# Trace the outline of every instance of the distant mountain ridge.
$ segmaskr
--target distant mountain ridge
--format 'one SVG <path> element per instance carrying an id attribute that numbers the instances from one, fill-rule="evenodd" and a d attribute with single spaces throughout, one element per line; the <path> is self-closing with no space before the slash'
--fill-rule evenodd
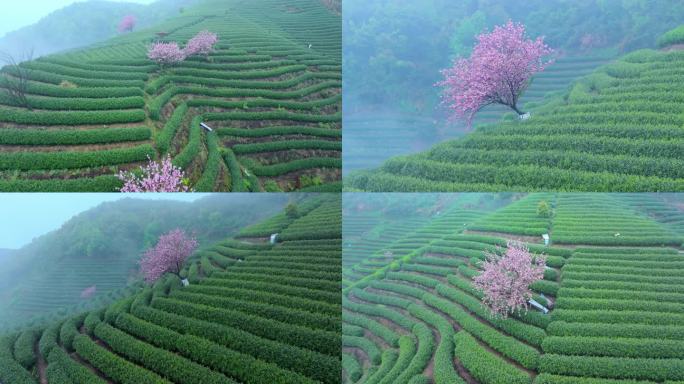
<path id="1" fill-rule="evenodd" d="M 111 38 L 117 34 L 118 24 L 122 17 L 129 14 L 135 15 L 137 22 L 136 29 L 144 28 L 155 24 L 179 13 L 183 7 L 196 3 L 202 0 L 160 0 L 148 5 L 95 0 L 84 2 L 78 2 L 53 12 L 46 16 L 36 23 L 8 33 L 0 38 L 0 52 L 8 53 L 18 60 L 22 60 L 32 49 L 34 58 L 66 50 L 82 47 Z"/>

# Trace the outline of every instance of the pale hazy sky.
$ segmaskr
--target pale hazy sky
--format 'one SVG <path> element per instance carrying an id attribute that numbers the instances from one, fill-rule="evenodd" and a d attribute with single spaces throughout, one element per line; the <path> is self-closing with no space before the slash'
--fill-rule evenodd
<path id="1" fill-rule="evenodd" d="M 96 206 L 105 201 L 113 201 L 128 197 L 133 197 L 139 199 L 162 199 L 186 201 L 190 202 L 208 195 L 201 193 L 149 194 L 123 195 L 119 193 L 1 193 L 0 198 L 0 248 L 17 249 L 29 243 L 34 238 L 59 228 L 62 224 L 75 215 Z"/>
<path id="2" fill-rule="evenodd" d="M 28 25 L 34 24 L 43 17 L 56 10 L 60 9 L 73 3 L 88 1 L 90 0 L 0 0 L 0 38 L 7 33 Z M 147 4 L 154 2 L 156 0 L 108 0 L 116 2 L 125 2 Z"/>

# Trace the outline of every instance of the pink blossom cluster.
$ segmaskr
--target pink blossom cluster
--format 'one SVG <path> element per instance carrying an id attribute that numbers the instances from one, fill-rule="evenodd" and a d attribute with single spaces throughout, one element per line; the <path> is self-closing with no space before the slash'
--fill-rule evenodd
<path id="1" fill-rule="evenodd" d="M 148 249 L 144 254 L 140 262 L 141 271 L 145 279 L 149 283 L 154 282 L 166 273 L 179 274 L 186 259 L 195 251 L 198 246 L 197 239 L 178 228 L 161 235 L 155 247 Z"/>
<path id="2" fill-rule="evenodd" d="M 137 22 L 137 19 L 132 15 L 125 15 L 127 16 L 123 17 L 119 24 L 118 28 L 118 32 L 120 33 L 127 32 L 131 32 L 135 26 Z"/>
<path id="3" fill-rule="evenodd" d="M 533 74 L 544 70 L 552 61 L 544 61 L 543 57 L 550 55 L 553 51 L 544 42 L 543 36 L 533 40 L 526 38 L 525 27 L 521 24 L 510 21 L 502 26 L 496 26 L 492 32 L 479 35 L 470 58 L 460 58 L 454 61 L 453 66 L 442 71 L 444 80 L 436 84 L 445 88 L 442 97 L 442 103 L 452 111 L 453 117 L 465 119 L 470 127 L 475 114 L 484 107 L 491 104 L 500 104 L 508 106 L 520 115 L 524 114 L 517 107 L 518 99 L 528 85 Z"/>
<path id="4" fill-rule="evenodd" d="M 508 313 L 512 313 L 523 308 L 527 310 L 529 301 L 532 296 L 532 292 L 528 287 L 533 283 L 543 278 L 546 259 L 542 254 L 533 258 L 526 246 L 516 242 L 509 242 L 504 256 L 499 256 L 494 253 L 486 253 L 487 259 L 483 264 L 483 272 L 473 279 L 473 285 L 484 293 L 483 302 L 490 310 L 494 316 L 508 317 Z"/>
<path id="5" fill-rule="evenodd" d="M 84 299 L 88 299 L 94 296 L 96 292 L 96 285 L 94 285 L 87 288 L 86 288 L 81 292 L 80 297 Z"/>
<path id="6" fill-rule="evenodd" d="M 180 168 L 173 165 L 169 154 L 167 157 L 160 162 L 156 162 L 148 157 L 148 165 L 139 167 L 143 174 L 139 176 L 132 172 L 127 172 L 121 171 L 117 177 L 125 183 L 120 190 L 122 192 L 188 192 L 188 187 L 183 183 L 184 173 Z"/>
<path id="7" fill-rule="evenodd" d="M 178 63 L 184 61 L 186 57 L 185 53 L 176 42 L 167 43 L 161 42 L 155 42 L 149 49 L 147 55 L 149 59 L 154 61 L 161 65 L 168 65 Z"/>
<path id="8" fill-rule="evenodd" d="M 199 33 L 189 40 L 185 47 L 181 48 L 177 42 L 168 42 L 170 43 L 158 42 L 154 43 L 148 50 L 147 57 L 161 65 L 166 65 L 175 64 L 184 61 L 187 57 L 199 54 L 207 56 L 214 51 L 214 46 L 218 41 L 218 36 L 206 30 Z"/>
<path id="9" fill-rule="evenodd" d="M 217 34 L 205 30 L 200 32 L 195 36 L 189 40 L 184 49 L 186 56 L 192 56 L 198 54 L 206 56 L 214 51 L 214 45 L 218 42 L 218 38 Z"/>

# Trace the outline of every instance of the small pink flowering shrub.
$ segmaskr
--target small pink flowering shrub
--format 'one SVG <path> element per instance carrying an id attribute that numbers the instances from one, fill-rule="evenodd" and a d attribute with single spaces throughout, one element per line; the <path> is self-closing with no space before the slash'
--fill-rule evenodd
<path id="1" fill-rule="evenodd" d="M 458 58 L 451 68 L 443 70 L 444 80 L 436 84 L 443 87 L 442 104 L 452 111 L 452 117 L 465 119 L 470 127 L 475 114 L 484 107 L 491 104 L 500 104 L 508 106 L 520 115 L 524 114 L 517 106 L 519 98 L 528 85 L 533 74 L 543 71 L 552 61 L 544 61 L 543 57 L 554 52 L 544 42 L 542 37 L 533 40 L 526 38 L 525 27 L 521 24 L 509 21 L 505 26 L 496 26 L 492 32 L 479 35 L 470 58 Z"/>
<path id="2" fill-rule="evenodd" d="M 482 265 L 484 271 L 473 279 L 473 285 L 484 293 L 483 302 L 490 310 L 493 316 L 507 317 L 509 313 L 528 308 L 528 302 L 532 296 L 532 292 L 528 287 L 533 283 L 542 279 L 544 275 L 545 263 L 545 257 L 541 255 L 533 258 L 526 246 L 516 242 L 509 242 L 505 254 L 501 256 L 491 253 L 486 253 L 487 259 Z"/>
<path id="3" fill-rule="evenodd" d="M 84 299 L 88 299 L 94 296 L 96 292 L 96 285 L 94 285 L 87 288 L 86 288 L 81 292 L 80 297 Z"/>
<path id="4" fill-rule="evenodd" d="M 119 24 L 118 29 L 118 33 L 130 32 L 133 30 L 137 22 L 136 18 L 132 15 L 128 15 L 124 17 L 123 17 Z"/>
<path id="5" fill-rule="evenodd" d="M 148 283 L 152 283 L 158 279 L 166 273 L 171 273 L 176 275 L 181 279 L 180 272 L 185 261 L 198 247 L 198 242 L 194 237 L 187 234 L 182 229 L 174 229 L 160 236 L 156 245 L 145 252 L 140 262 L 141 271 L 145 279 Z"/>
<path id="6" fill-rule="evenodd" d="M 184 172 L 179 168 L 174 166 L 169 155 L 160 162 L 156 162 L 148 158 L 149 162 L 148 165 L 139 167 L 143 173 L 139 176 L 132 172 L 120 172 L 118 178 L 125 183 L 120 190 L 122 192 L 188 192 L 189 190 L 184 180 Z"/>
<path id="7" fill-rule="evenodd" d="M 184 49 L 186 56 L 192 56 L 197 54 L 207 56 L 214 51 L 214 46 L 218 41 L 218 36 L 214 33 L 205 30 L 205 31 L 200 32 L 190 40 L 189 40 Z"/>
<path id="8" fill-rule="evenodd" d="M 149 59 L 154 61 L 161 66 L 175 64 L 184 61 L 186 57 L 184 50 L 179 47 L 178 43 L 172 42 L 173 43 L 155 42 L 149 49 L 147 55 Z"/>

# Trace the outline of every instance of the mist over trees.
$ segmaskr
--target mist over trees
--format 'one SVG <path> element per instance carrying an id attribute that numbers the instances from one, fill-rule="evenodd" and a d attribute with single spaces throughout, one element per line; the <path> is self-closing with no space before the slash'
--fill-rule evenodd
<path id="1" fill-rule="evenodd" d="M 36 23 L 8 33 L 4 36 L 0 36 L 0 51 L 11 55 L 16 58 L 22 57 L 28 50 L 34 49 L 34 58 L 53 53 L 84 46 L 108 39 L 119 34 L 119 24 L 123 18 L 130 15 L 136 18 L 135 30 L 140 30 L 178 14 L 181 8 L 191 5 L 199 0 L 160 0 L 149 5 L 131 3 L 96 0 L 97 1 L 78 2 L 51 13 Z"/>
<path id="2" fill-rule="evenodd" d="M 345 109 L 352 111 L 387 109 L 430 115 L 435 113 L 439 92 L 431 86 L 440 80 L 439 70 L 448 66 L 455 57 L 469 55 L 478 34 L 511 20 L 525 24 L 530 37 L 545 36 L 545 42 L 560 53 L 610 51 L 618 54 L 646 47 L 655 47 L 659 35 L 679 25 L 684 17 L 684 3 L 676 0 L 651 1 L 647 0 L 534 0 L 522 2 L 509 0 L 471 0 L 454 2 L 450 0 L 407 1 L 381 0 L 370 2 L 359 0 L 345 0 L 343 24 L 345 42 L 343 46 L 344 65 Z"/>

